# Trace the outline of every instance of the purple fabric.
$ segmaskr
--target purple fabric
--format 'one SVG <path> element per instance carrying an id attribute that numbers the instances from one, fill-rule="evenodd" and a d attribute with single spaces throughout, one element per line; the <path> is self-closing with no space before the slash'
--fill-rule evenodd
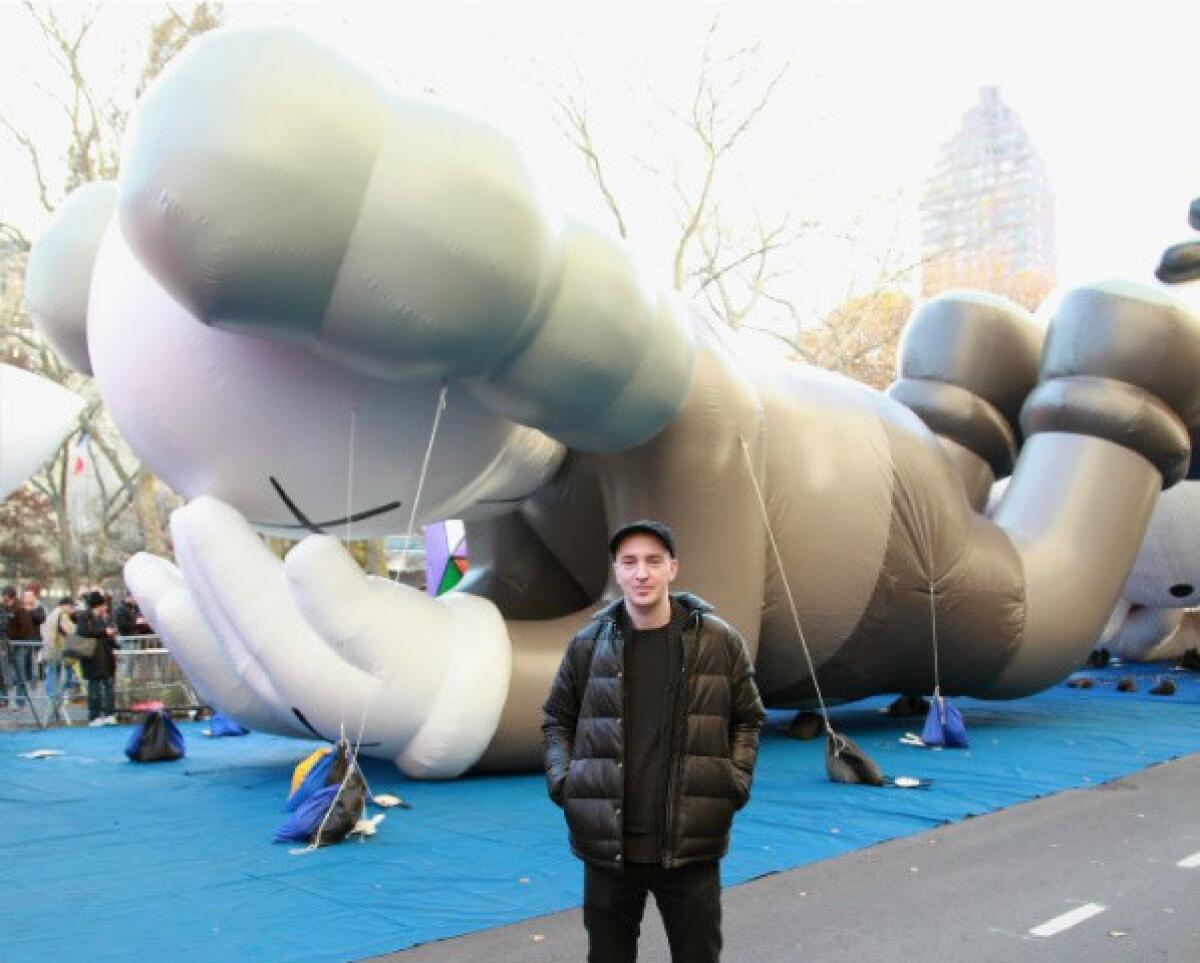
<path id="1" fill-rule="evenodd" d="M 446 567 L 450 559 L 450 548 L 447 543 L 447 534 L 445 522 L 438 522 L 423 527 L 426 577 L 426 593 L 431 596 L 436 596 Z"/>

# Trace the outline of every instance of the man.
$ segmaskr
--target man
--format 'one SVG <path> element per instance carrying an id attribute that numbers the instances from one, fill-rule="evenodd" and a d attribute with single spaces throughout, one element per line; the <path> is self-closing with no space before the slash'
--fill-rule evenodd
<path id="1" fill-rule="evenodd" d="M 77 619 L 76 632 L 79 636 L 97 639 L 94 655 L 90 658 L 80 660 L 87 683 L 89 726 L 115 725 L 114 686 L 116 663 L 116 633 L 109 617 L 109 600 L 102 592 L 93 590 L 84 597 L 88 607 Z"/>
<path id="2" fill-rule="evenodd" d="M 41 629 L 43 643 L 40 658 L 45 671 L 45 692 L 47 704 L 47 723 L 53 726 L 60 718 L 65 724 L 70 725 L 70 718 L 65 704 L 67 681 L 63 660 L 63 650 L 67 639 L 76 632 L 75 613 L 75 601 L 70 595 L 60 599 L 57 605 L 43 623 Z"/>
<path id="3" fill-rule="evenodd" d="M 9 625 L 15 617 L 17 596 L 15 588 L 11 586 L 5 586 L 0 592 L 0 707 L 8 707 L 8 680 L 13 671 L 10 667 L 11 651 L 9 644 Z"/>
<path id="4" fill-rule="evenodd" d="M 41 643 L 41 628 L 47 616 L 40 599 L 41 589 L 40 585 L 31 583 L 22 590 L 20 605 L 29 613 L 31 633 L 26 642 Z M 20 666 L 28 687 L 37 681 L 38 671 L 36 661 L 37 645 L 24 646 Z"/>
<path id="5" fill-rule="evenodd" d="M 664 523 L 644 519 L 618 528 L 609 542 L 615 578 L 623 596 L 603 609 L 571 640 L 544 706 L 545 765 L 549 794 L 565 811 L 572 851 L 584 861 L 584 914 L 591 963 L 634 960 L 647 893 L 656 897 L 675 963 L 718 961 L 721 947 L 719 859 L 727 852 L 732 816 L 748 801 L 763 713 L 746 645 L 738 633 L 695 596 L 668 593 L 678 571 L 674 536 Z"/>
<path id="6" fill-rule="evenodd" d="M 147 621 L 141 612 L 138 603 L 130 591 L 126 590 L 121 601 L 117 605 L 113 615 L 117 631 L 120 636 L 136 636 L 149 635 L 152 631 Z"/>
<path id="7" fill-rule="evenodd" d="M 16 706 L 20 708 L 24 707 L 28 691 L 29 674 L 26 668 L 27 654 L 32 651 L 31 647 L 11 644 L 17 642 L 28 642 L 39 638 L 30 611 L 18 603 L 16 588 L 6 585 L 0 593 L 0 622 L 3 626 L 3 639 L 0 643 L 0 653 L 5 664 L 5 671 L 11 676 Z M 7 705 L 7 696 L 2 692 L 3 697 L 2 704 Z"/>

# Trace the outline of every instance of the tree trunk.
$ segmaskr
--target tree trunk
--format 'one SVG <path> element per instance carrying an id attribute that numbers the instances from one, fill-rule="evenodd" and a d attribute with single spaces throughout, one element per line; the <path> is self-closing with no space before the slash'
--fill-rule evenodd
<path id="1" fill-rule="evenodd" d="M 368 573 L 382 577 L 388 577 L 387 561 L 383 539 L 379 538 L 370 540 L 368 544 Z"/>
<path id="2" fill-rule="evenodd" d="M 144 467 L 140 472 L 136 483 L 135 508 L 145 550 L 160 557 L 168 557 L 169 550 L 162 522 L 158 513 L 157 500 L 157 477 Z"/>

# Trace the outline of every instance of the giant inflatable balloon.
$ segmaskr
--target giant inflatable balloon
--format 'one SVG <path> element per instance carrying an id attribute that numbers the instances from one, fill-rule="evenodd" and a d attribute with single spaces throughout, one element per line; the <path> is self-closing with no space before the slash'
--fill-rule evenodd
<path id="1" fill-rule="evenodd" d="M 1020 307 L 994 296 L 950 292 L 923 305 L 909 323 L 891 396 L 809 367 L 744 363 L 703 315 L 644 278 L 621 243 L 555 212 L 514 144 L 482 123 L 384 89 L 337 54 L 294 32 L 215 32 L 193 43 L 144 96 L 130 129 L 120 181 L 64 213 L 33 253 L 31 268 L 87 280 L 86 310 L 33 304 L 40 321 L 87 355 L 110 411 L 136 453 L 190 502 L 172 517 L 176 563 L 140 554 L 127 564 L 127 581 L 203 697 L 249 727 L 300 735 L 362 734 L 364 749 L 419 777 L 537 766 L 541 703 L 568 638 L 611 593 L 606 536 L 620 521 L 661 517 L 678 533 L 681 587 L 707 599 L 747 637 L 768 706 L 807 706 L 816 693 L 798 630 L 802 630 L 825 696 L 845 701 L 880 692 L 944 691 L 1000 700 L 1040 690 L 1067 675 L 1093 645 L 1125 582 L 1159 491 L 1184 476 L 1199 412 L 1200 325 L 1184 306 L 1154 288 L 1109 281 L 1065 293 L 1046 335 Z M 441 599 L 360 573 L 338 538 L 404 530 L 409 519 L 465 518 L 473 564 L 460 588 Z M 268 552 L 255 530 L 314 530 L 281 563 Z M 991 482 L 1011 472 L 1012 482 L 991 518 L 976 511 Z"/>
<path id="2" fill-rule="evenodd" d="M 1200 601 L 1200 481 L 1188 479 L 1161 495 L 1156 504 L 1146 533 L 1119 601 L 1097 645 L 1128 661 L 1152 661 L 1179 657 L 1188 649 L 1198 646 L 1200 622 L 1196 608 Z"/>
<path id="3" fill-rule="evenodd" d="M 75 426 L 85 403 L 80 396 L 48 379 L 9 364 L 0 364 L 0 499 L 4 498 L 30 478 L 50 457 Z"/>

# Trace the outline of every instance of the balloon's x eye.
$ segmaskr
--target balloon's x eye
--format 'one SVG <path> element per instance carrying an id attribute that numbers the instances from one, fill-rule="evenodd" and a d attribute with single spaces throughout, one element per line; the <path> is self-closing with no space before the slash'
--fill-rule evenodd
<path id="1" fill-rule="evenodd" d="M 314 523 L 306 516 L 289 496 L 274 476 L 269 476 L 270 483 L 285 505 L 296 520 L 298 526 L 306 529 L 314 534 L 324 534 L 323 528 L 341 524 L 357 522 L 382 514 L 400 507 L 402 503 L 397 500 L 338 519 L 329 520 L 319 523 Z"/>

